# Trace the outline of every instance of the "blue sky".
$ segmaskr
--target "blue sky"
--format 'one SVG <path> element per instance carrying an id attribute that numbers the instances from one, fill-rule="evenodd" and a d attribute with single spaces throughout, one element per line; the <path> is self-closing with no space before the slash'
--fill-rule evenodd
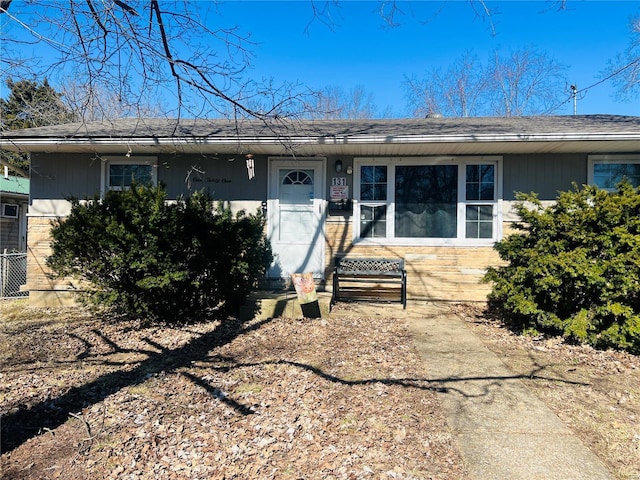
<path id="1" fill-rule="evenodd" d="M 275 83 L 297 82 L 318 90 L 327 86 L 340 86 L 345 92 L 359 85 L 372 94 L 379 113 L 388 112 L 394 116 L 407 116 L 404 80 L 411 75 L 423 76 L 434 68 L 446 69 L 466 51 L 472 50 L 484 64 L 494 49 L 506 56 L 510 50 L 533 49 L 547 54 L 566 67 L 567 87 L 559 96 L 568 100 L 557 113 L 573 114 L 569 85 L 575 83 L 582 92 L 578 97 L 577 110 L 579 114 L 603 113 L 640 116 L 640 98 L 626 103 L 615 101 L 611 81 L 600 82 L 608 62 L 629 47 L 631 36 L 629 23 L 632 16 L 640 17 L 640 1 L 566 1 L 564 9 L 560 10 L 561 1 L 484 1 L 492 9 L 491 22 L 473 9 L 482 7 L 477 0 L 396 1 L 400 12 L 394 17 L 398 25 L 392 28 L 386 25 L 379 13 L 380 5 L 391 1 L 310 0 L 282 1 L 190 0 L 212 28 L 226 28 L 236 25 L 241 33 L 251 33 L 253 60 L 249 76 L 255 79 L 273 78 Z M 331 21 L 323 22 L 313 14 L 313 5 L 320 9 L 330 4 Z M 33 46 L 23 45 L 24 49 L 33 48 L 33 57 L 45 55 L 46 47 L 39 43 Z M 24 35 L 17 25 L 7 24 L 6 36 Z M 16 14 L 29 3 L 16 0 L 10 10 Z M 0 84 L 0 93 L 4 98 L 6 87 Z"/>
<path id="2" fill-rule="evenodd" d="M 236 24 L 245 32 L 251 32 L 253 41 L 258 43 L 254 48 L 253 74 L 257 77 L 272 77 L 278 81 L 298 81 L 319 89 L 327 85 L 340 86 L 347 90 L 361 84 L 372 94 L 380 111 L 389 108 L 397 114 L 402 114 L 405 104 L 403 79 L 413 74 L 421 75 L 435 67 L 445 67 L 470 48 L 483 60 L 496 48 L 506 54 L 509 50 L 529 47 L 546 52 L 565 66 L 570 82 L 583 89 L 598 82 L 608 61 L 628 47 L 630 36 L 629 21 L 632 16 L 640 16 L 640 1 L 568 1 L 564 10 L 558 10 L 560 1 L 521 2 L 485 2 L 496 12 L 491 16 L 496 34 L 492 34 L 490 22 L 475 13 L 469 1 L 420 1 L 398 2 L 402 14 L 396 17 L 398 26 L 389 29 L 378 14 L 380 2 L 358 1 L 341 1 L 330 9 L 333 21 L 330 27 L 314 18 L 311 1 L 232 1 L 219 3 L 216 10 L 222 17 L 219 21 L 226 26 Z M 578 99 L 577 110 L 579 114 L 602 113 L 640 115 L 640 100 L 624 103 L 614 101 L 611 82 L 605 82 L 586 91 Z M 569 100 L 558 113 L 573 114 L 573 103 Z M 326 2 L 316 0 L 315 5 L 321 8 Z"/>

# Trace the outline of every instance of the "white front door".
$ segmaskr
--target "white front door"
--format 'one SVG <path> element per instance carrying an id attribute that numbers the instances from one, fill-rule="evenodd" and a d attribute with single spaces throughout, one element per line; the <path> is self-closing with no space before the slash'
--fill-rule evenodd
<path id="1" fill-rule="evenodd" d="M 315 278 L 324 278 L 324 239 L 323 222 L 324 200 L 324 160 L 278 160 L 270 160 L 268 214 L 268 227 L 269 237 L 274 255 L 274 261 L 269 272 L 269 277 L 288 280 L 292 273 L 312 272 Z"/>

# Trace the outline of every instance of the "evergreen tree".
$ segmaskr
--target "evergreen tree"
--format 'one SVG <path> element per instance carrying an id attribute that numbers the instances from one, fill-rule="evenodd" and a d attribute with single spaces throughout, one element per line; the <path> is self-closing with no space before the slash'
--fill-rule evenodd
<path id="1" fill-rule="evenodd" d="M 619 348 L 640 355 L 640 190 L 625 181 L 612 192 L 592 186 L 575 187 L 573 191 L 561 192 L 554 204 L 545 208 L 535 194 L 519 194 L 515 209 L 520 221 L 514 225 L 515 232 L 496 243 L 495 247 L 505 264 L 489 269 L 485 279 L 493 283 L 489 304 L 493 311 L 516 330 L 535 334 L 544 333 L 561 334 L 569 340 L 602 348 Z"/>
<path id="2" fill-rule="evenodd" d="M 17 80 L 7 79 L 6 84 L 10 91 L 7 99 L 0 99 L 0 130 L 3 131 L 67 123 L 74 120 L 73 115 L 61 100 L 61 95 L 52 88 L 46 79 L 41 83 L 30 80 Z M 28 172 L 29 159 L 27 154 L 19 154 L 2 151 L 0 155 L 0 163 Z"/>

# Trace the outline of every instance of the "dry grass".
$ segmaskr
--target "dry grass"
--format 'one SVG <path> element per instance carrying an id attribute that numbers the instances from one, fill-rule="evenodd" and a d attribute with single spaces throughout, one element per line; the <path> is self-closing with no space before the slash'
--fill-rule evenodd
<path id="1" fill-rule="evenodd" d="M 276 478 L 352 478 L 467 479 L 467 474 L 428 379 L 428 372 L 414 349 L 406 327 L 398 319 L 343 317 L 323 320 L 272 319 L 241 324 L 231 321 L 205 323 L 191 326 L 140 328 L 134 323 L 104 324 L 77 310 L 37 310 L 22 304 L 4 305 L 0 338 L 9 349 L 2 352 L 0 375 L 3 395 L 0 407 L 4 415 L 2 468 L 6 478 L 31 479 L 63 478 L 67 480 L 105 478 L 169 479 Z"/>
<path id="2" fill-rule="evenodd" d="M 401 318 L 343 316 L 322 320 L 305 321 L 282 318 L 244 324 L 212 322 L 182 327 L 141 327 L 134 322 L 111 324 L 98 321 L 81 309 L 34 309 L 23 301 L 0 303 L 0 405 L 3 432 L 17 433 L 21 440 L 13 446 L 3 434 L 3 443 L 12 449 L 1 456 L 4 478 L 22 479 L 167 478 L 419 478 L 464 479 L 467 475 L 433 391 L 428 384 L 429 372 L 414 350 L 411 338 Z M 640 480 L 640 358 L 624 353 L 567 345 L 559 339 L 521 337 L 484 318 L 480 310 L 459 306 L 456 311 L 516 374 L 538 373 L 526 383 L 621 480 Z"/>

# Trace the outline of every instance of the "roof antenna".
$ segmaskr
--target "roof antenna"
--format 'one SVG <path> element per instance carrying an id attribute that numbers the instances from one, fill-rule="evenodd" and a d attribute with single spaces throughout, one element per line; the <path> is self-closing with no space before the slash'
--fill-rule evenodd
<path id="1" fill-rule="evenodd" d="M 573 116 L 577 115 L 577 85 L 573 83 L 570 87 L 572 93 L 573 101 Z"/>

